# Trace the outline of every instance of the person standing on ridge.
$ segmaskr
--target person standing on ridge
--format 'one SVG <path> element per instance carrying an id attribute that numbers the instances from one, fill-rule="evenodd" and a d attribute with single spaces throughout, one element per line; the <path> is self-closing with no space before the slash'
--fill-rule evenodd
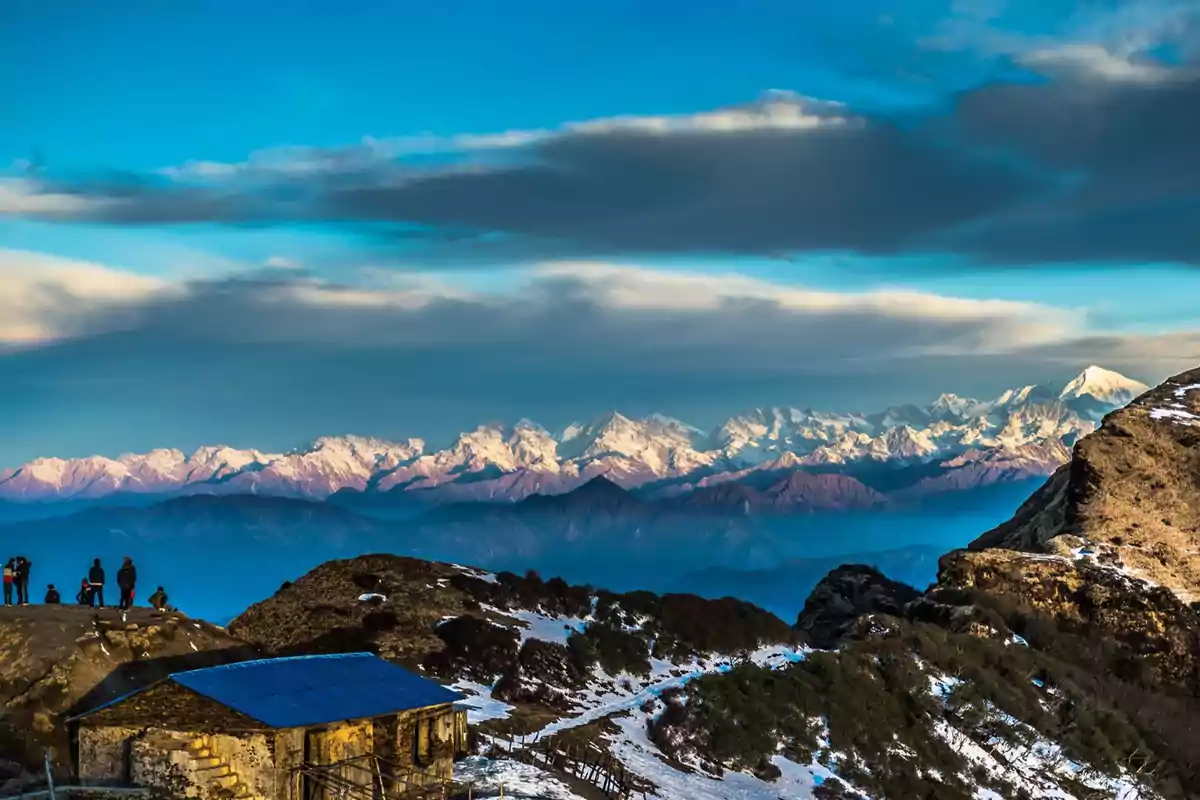
<path id="1" fill-rule="evenodd" d="M 46 597 L 45 595 L 44 603 L 49 605 L 54 604 L 61 604 L 61 599 L 60 594 L 54 586 L 53 584 L 49 584 L 47 590 Z"/>
<path id="2" fill-rule="evenodd" d="M 31 568 L 31 562 L 23 556 L 18 556 L 16 562 L 15 585 L 16 583 L 17 605 L 28 605 L 30 601 L 29 596 L 29 584 Z"/>
<path id="3" fill-rule="evenodd" d="M 3 592 L 3 598 L 4 606 L 9 607 L 13 605 L 13 589 L 16 572 L 16 562 L 14 558 L 10 558 L 8 562 L 4 565 L 2 572 Z"/>
<path id="4" fill-rule="evenodd" d="M 136 580 L 136 569 L 130 556 L 126 556 L 122 565 L 117 574 L 117 580 L 120 591 L 120 599 L 119 608 L 126 611 L 132 607 Z"/>
<path id="5" fill-rule="evenodd" d="M 103 589 L 105 581 L 105 573 L 101 565 L 100 559 L 96 557 L 88 574 L 88 579 L 90 594 L 89 606 L 95 607 L 98 598 L 100 608 L 104 607 Z"/>

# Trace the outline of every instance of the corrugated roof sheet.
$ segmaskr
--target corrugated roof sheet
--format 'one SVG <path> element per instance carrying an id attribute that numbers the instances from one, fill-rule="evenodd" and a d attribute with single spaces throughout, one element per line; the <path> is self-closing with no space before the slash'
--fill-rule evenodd
<path id="1" fill-rule="evenodd" d="M 462 700 L 465 696 L 368 653 L 355 653 L 270 659 L 234 663 L 173 674 L 170 680 L 274 728 L 309 727 L 340 721 L 374 717 Z"/>

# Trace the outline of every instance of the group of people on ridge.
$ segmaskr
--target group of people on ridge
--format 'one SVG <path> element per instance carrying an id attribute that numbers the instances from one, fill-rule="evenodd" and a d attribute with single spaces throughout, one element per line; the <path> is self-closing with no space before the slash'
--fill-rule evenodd
<path id="1" fill-rule="evenodd" d="M 4 565 L 2 574 L 4 606 L 10 606 L 14 605 L 14 588 L 16 595 L 16 605 L 27 605 L 29 601 L 28 588 L 32 563 L 22 555 L 11 559 Z"/>
<path id="2" fill-rule="evenodd" d="M 9 560 L 3 567 L 3 593 L 5 606 L 13 605 L 14 588 L 16 595 L 16 605 L 26 605 L 30 604 L 29 583 L 31 562 L 22 555 Z M 100 559 L 96 557 L 87 575 L 82 581 L 75 599 L 78 604 L 91 607 L 105 607 L 104 590 L 106 575 Z M 130 557 L 126 555 L 116 577 L 120 593 L 119 608 L 125 610 L 133 607 L 137 578 L 137 570 Z M 167 596 L 161 585 L 149 598 L 150 606 L 160 610 L 167 609 Z M 44 604 L 61 604 L 61 595 L 53 584 L 48 584 Z"/>

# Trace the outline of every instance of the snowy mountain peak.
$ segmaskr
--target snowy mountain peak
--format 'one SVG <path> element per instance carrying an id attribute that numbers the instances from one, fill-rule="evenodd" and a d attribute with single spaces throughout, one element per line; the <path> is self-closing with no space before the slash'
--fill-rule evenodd
<path id="1" fill-rule="evenodd" d="M 1059 396 L 1063 400 L 1075 398 L 1090 397 L 1109 405 L 1123 405 L 1150 389 L 1147 385 L 1115 372 L 1092 364 L 1083 371 L 1064 387 Z"/>
<path id="2" fill-rule="evenodd" d="M 1016 389 L 1011 389 L 1006 391 L 995 401 L 994 405 L 1000 407 L 1010 407 L 1022 405 L 1052 402 L 1057 399 L 1052 390 L 1040 385 L 1029 385 Z"/>
<path id="3" fill-rule="evenodd" d="M 637 419 L 612 410 L 589 423 L 572 423 L 556 437 L 529 419 L 512 424 L 487 424 L 462 432 L 444 447 L 427 448 L 423 439 L 392 441 L 362 436 L 326 436 L 295 450 L 276 453 L 218 445 L 198 448 L 190 455 L 169 448 L 111 458 L 41 459 L 0 471 L 0 500 L 28 501 L 95 498 L 122 493 L 161 494 L 248 493 L 321 499 L 343 490 L 365 492 L 412 491 L 446 503 L 469 499 L 518 500 L 530 494 L 566 491 L 600 474 L 628 489 L 661 479 L 710 476 L 713 482 L 741 478 L 751 471 L 874 462 L 903 463 L 948 462 L 970 451 L 1026 452 L 1021 448 L 1044 448 L 1025 461 L 1043 459 L 1052 470 L 1062 459 L 1055 445 L 1068 445 L 1092 431 L 1105 414 L 1141 393 L 1146 386 L 1113 372 L 1092 365 L 1060 392 L 1038 385 L 1010 390 L 989 403 L 945 392 L 928 406 L 898 405 L 870 414 L 828 412 L 793 406 L 764 406 L 718 423 L 709 435 L 682 421 L 658 413 Z"/>
<path id="4" fill-rule="evenodd" d="M 930 405 L 929 410 L 936 417 L 952 417 L 962 419 L 970 417 L 979 404 L 976 400 L 951 393 L 943 393 Z"/>

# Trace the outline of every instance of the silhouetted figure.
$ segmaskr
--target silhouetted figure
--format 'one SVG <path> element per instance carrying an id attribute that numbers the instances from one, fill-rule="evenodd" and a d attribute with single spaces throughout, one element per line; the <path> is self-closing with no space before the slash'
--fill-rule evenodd
<path id="1" fill-rule="evenodd" d="M 120 609 L 127 610 L 132 607 L 136 580 L 136 569 L 130 557 L 126 556 L 122 565 L 117 574 L 117 580 L 120 591 Z"/>
<path id="2" fill-rule="evenodd" d="M 13 595 L 16 572 L 16 559 L 11 557 L 2 570 L 3 596 L 3 602 L 6 607 L 12 606 L 13 602 Z"/>
<path id="3" fill-rule="evenodd" d="M 96 557 L 88 574 L 89 592 L 89 605 L 95 607 L 98 599 L 99 607 L 104 608 L 103 590 L 105 581 L 105 573 L 101 565 L 100 559 Z"/>
<path id="4" fill-rule="evenodd" d="M 60 594 L 56 589 L 53 584 L 49 584 L 47 590 L 44 601 L 45 604 L 61 604 L 61 599 Z"/>
<path id="5" fill-rule="evenodd" d="M 159 586 L 153 594 L 147 599 L 151 606 L 161 611 L 167 609 L 168 597 L 162 586 Z"/>
<path id="6" fill-rule="evenodd" d="M 23 556 L 18 556 L 16 560 L 15 575 L 15 580 L 17 599 L 17 605 L 29 605 L 29 584 L 31 568 L 31 562 Z"/>
<path id="7" fill-rule="evenodd" d="M 90 584 L 87 577 L 82 579 L 80 588 L 77 594 L 76 600 L 78 604 L 86 606 L 91 604 L 91 593 Z"/>

